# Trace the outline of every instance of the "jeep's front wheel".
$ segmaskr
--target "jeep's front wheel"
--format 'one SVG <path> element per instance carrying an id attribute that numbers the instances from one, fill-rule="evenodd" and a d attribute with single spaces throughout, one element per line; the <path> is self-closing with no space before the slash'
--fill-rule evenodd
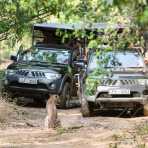
<path id="1" fill-rule="evenodd" d="M 3 88 L 1 92 L 1 95 L 3 99 L 7 102 L 16 102 L 16 99 L 14 98 L 16 98 L 14 94 L 8 91 L 4 88 Z"/>
<path id="2" fill-rule="evenodd" d="M 145 104 L 143 107 L 143 114 L 144 116 L 148 116 L 148 104 Z"/>
<path id="3" fill-rule="evenodd" d="M 93 116 L 94 112 L 94 103 L 90 102 L 88 102 L 84 97 L 81 101 L 81 112 L 83 117 L 88 117 Z"/>
<path id="4" fill-rule="evenodd" d="M 61 93 L 59 97 L 59 101 L 58 102 L 59 108 L 64 109 L 68 108 L 69 106 L 69 102 L 71 98 L 71 92 L 70 83 L 66 82 Z"/>
<path id="5" fill-rule="evenodd" d="M 135 106 L 133 110 L 133 115 L 136 116 L 134 115 L 143 116 L 148 116 L 148 104 L 143 104 L 145 105 L 142 104 L 138 104 L 140 105 Z"/>

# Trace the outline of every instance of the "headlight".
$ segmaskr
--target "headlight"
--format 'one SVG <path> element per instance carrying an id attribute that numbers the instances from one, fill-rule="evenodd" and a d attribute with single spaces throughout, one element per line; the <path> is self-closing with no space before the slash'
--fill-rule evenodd
<path id="1" fill-rule="evenodd" d="M 7 69 L 5 72 L 5 75 L 14 75 L 16 71 L 11 69 Z"/>
<path id="2" fill-rule="evenodd" d="M 148 88 L 148 80 L 145 80 L 145 83 Z"/>
<path id="3" fill-rule="evenodd" d="M 48 73 L 45 73 L 45 77 L 48 79 L 54 80 L 60 78 L 61 76 L 61 74 Z"/>
<path id="4" fill-rule="evenodd" d="M 143 79 L 139 79 L 138 82 L 140 85 L 145 85 L 147 82 L 147 80 Z"/>

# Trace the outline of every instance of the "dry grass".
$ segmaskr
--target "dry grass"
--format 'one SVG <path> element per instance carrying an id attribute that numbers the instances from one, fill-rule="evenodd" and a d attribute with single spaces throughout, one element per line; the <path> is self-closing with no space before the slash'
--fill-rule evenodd
<path id="1" fill-rule="evenodd" d="M 0 124 L 2 124 L 6 122 L 8 118 L 8 116 L 11 112 L 12 111 L 8 104 L 3 100 L 0 98 Z"/>
<path id="2" fill-rule="evenodd" d="M 14 118 L 17 116 L 18 116 L 18 114 L 16 108 L 14 104 L 11 104 L 7 102 L 3 99 L 2 99 L 0 95 L 0 128 L 4 128 L 8 126 L 11 122 L 13 119 Z"/>
<path id="3" fill-rule="evenodd" d="M 3 124 L 6 125 L 8 118 L 9 120 L 9 115 L 12 111 L 12 107 L 9 107 L 11 106 L 7 103 L 6 103 L 4 98 L 2 98 L 2 91 L 3 85 L 2 84 L 2 80 L 4 76 L 4 71 L 2 70 L 0 70 L 0 126 L 1 128 Z"/>

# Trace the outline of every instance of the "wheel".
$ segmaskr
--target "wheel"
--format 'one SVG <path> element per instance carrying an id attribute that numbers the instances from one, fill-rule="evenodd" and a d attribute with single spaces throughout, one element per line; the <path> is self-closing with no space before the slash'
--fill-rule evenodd
<path id="1" fill-rule="evenodd" d="M 144 116 L 148 116 L 148 104 L 144 104 L 146 105 L 143 105 L 143 114 Z"/>
<path id="2" fill-rule="evenodd" d="M 59 97 L 58 104 L 59 108 L 64 109 L 68 108 L 69 106 L 69 102 L 71 98 L 71 92 L 70 83 L 66 82 L 63 88 L 61 95 Z"/>
<path id="3" fill-rule="evenodd" d="M 12 93 L 8 91 L 4 88 L 3 87 L 1 94 L 2 98 L 7 102 L 15 102 L 15 95 Z"/>
<path id="4" fill-rule="evenodd" d="M 135 104 L 133 109 L 132 112 L 132 116 L 143 116 L 144 114 L 144 105 L 140 104 Z"/>
<path id="5" fill-rule="evenodd" d="M 18 96 L 13 92 L 11 92 L 7 90 L 6 90 L 4 87 L 1 95 L 3 99 L 7 102 L 9 102 L 13 103 L 17 105 L 24 106 L 24 102 L 22 101 L 21 100 L 19 96 Z"/>
<path id="6" fill-rule="evenodd" d="M 46 106 L 46 101 L 47 99 L 46 98 L 44 99 L 45 98 L 41 99 L 33 98 L 33 102 L 35 106 L 44 107 Z"/>
<path id="7" fill-rule="evenodd" d="M 139 104 L 138 106 L 137 104 L 133 110 L 133 115 L 144 116 L 148 116 L 148 104 L 144 104 L 143 106 L 143 104 Z"/>
<path id="8" fill-rule="evenodd" d="M 81 102 L 81 112 L 83 117 L 89 117 L 94 115 L 94 103 L 90 102 L 88 102 L 84 97 Z"/>

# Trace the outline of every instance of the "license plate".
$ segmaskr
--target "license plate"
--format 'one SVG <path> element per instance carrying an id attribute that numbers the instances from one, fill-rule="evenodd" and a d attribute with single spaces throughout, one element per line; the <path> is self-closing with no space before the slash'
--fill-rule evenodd
<path id="1" fill-rule="evenodd" d="M 109 94 L 114 95 L 123 95 L 121 94 L 126 95 L 130 94 L 130 90 L 126 89 L 113 89 L 115 90 L 111 90 L 110 89 Z"/>
<path id="2" fill-rule="evenodd" d="M 19 81 L 19 83 L 23 83 L 32 84 L 37 84 L 37 80 L 36 79 L 24 78 L 20 78 Z"/>

